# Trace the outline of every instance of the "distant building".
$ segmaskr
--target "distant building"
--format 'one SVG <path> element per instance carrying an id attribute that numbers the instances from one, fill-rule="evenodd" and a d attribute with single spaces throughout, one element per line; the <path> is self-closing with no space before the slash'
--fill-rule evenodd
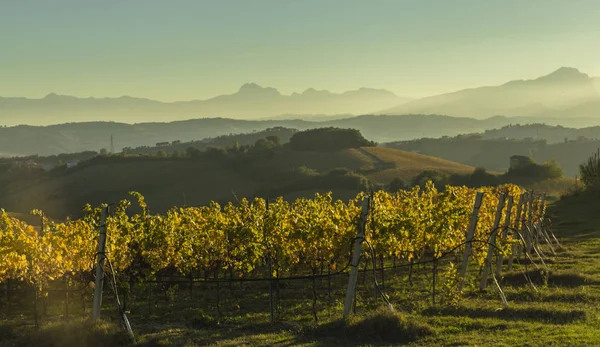
<path id="1" fill-rule="evenodd" d="M 533 160 L 530 158 L 526 156 L 518 155 L 514 155 L 510 157 L 510 168 L 511 170 L 518 169 L 528 166 L 532 164 L 533 164 Z"/>
<path id="2" fill-rule="evenodd" d="M 77 161 L 70 161 L 65 165 L 67 165 L 67 169 L 70 169 L 78 166 L 79 162 Z"/>
<path id="3" fill-rule="evenodd" d="M 170 143 L 168 142 L 158 142 L 157 144 L 156 142 L 156 147 L 165 147 L 170 145 Z"/>

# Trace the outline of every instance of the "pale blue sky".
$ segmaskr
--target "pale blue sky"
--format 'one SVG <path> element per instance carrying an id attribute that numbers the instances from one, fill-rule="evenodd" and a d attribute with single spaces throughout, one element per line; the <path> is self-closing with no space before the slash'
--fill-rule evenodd
<path id="1" fill-rule="evenodd" d="M 273 0 L 206 1 L 198 0 L 53 0 L 0 0 L 0 96 L 42 97 L 51 92 L 79 96 L 136 96 L 168 101 L 198 99 L 236 91 L 242 83 L 251 82 L 274 87 L 286 94 L 311 87 L 339 92 L 360 87 L 384 88 L 404 96 L 422 96 L 474 86 L 498 84 L 514 79 L 538 77 L 562 66 L 573 66 L 591 75 L 600 76 L 600 0 L 505 0 L 501 1 L 465 0 L 369 0 Z"/>

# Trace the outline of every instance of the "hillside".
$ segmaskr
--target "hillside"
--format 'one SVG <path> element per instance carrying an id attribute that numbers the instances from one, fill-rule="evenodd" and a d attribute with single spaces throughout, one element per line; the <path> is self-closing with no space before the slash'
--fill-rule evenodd
<path id="1" fill-rule="evenodd" d="M 554 159 L 568 177 L 575 177 L 578 173 L 579 165 L 600 147 L 600 140 L 585 139 L 571 140 L 554 143 L 547 143 L 546 141 L 529 139 L 517 140 L 501 138 L 485 138 L 481 135 L 472 135 L 437 139 L 427 138 L 409 141 L 404 141 L 388 143 L 383 146 L 409 151 L 412 151 L 449 160 L 471 166 L 480 166 L 492 171 L 504 171 L 508 169 L 510 156 L 521 155 L 530 157 L 540 164 Z"/>
<path id="2" fill-rule="evenodd" d="M 505 126 L 501 128 L 487 130 L 481 134 L 485 139 L 516 139 L 521 140 L 525 139 L 534 140 L 544 140 L 549 143 L 561 143 L 566 141 L 581 140 L 581 139 L 596 140 L 600 138 L 600 127 L 596 126 L 592 127 L 578 128 L 580 129 L 561 126 L 552 126 L 544 124 L 536 124 L 520 125 L 518 124 Z"/>
<path id="3" fill-rule="evenodd" d="M 79 215 L 83 205 L 87 203 L 94 205 L 104 202 L 113 202 L 127 197 L 128 191 L 138 191 L 145 196 L 152 210 L 161 211 L 177 205 L 203 205 L 212 200 L 223 202 L 234 201 L 243 197 L 251 197 L 266 191 L 276 191 L 289 198 L 312 195 L 317 191 L 333 191 L 339 197 L 351 196 L 362 189 L 358 186 L 352 185 L 353 177 L 365 177 L 374 184 L 387 184 L 396 177 L 408 180 L 425 170 L 435 169 L 450 173 L 466 173 L 472 171 L 471 167 L 423 155 L 387 148 L 371 148 L 349 149 L 325 153 L 296 151 L 282 148 L 261 159 L 252 159 L 247 166 L 244 162 L 234 165 L 221 159 L 209 157 L 195 158 L 98 158 L 78 168 L 62 172 L 54 170 L 42 176 L 31 176 L 13 177 L 7 183 L 0 198 L 0 208 L 25 214 L 35 208 L 43 209 L 50 216 L 60 218 Z M 341 174 L 352 184 L 350 188 L 331 184 L 331 180 L 341 182 L 342 178 L 326 176 L 334 169 L 345 169 Z"/>
<path id="4" fill-rule="evenodd" d="M 409 140 L 425 137 L 455 136 L 460 134 L 480 132 L 513 124 L 539 123 L 541 119 L 529 117 L 522 118 L 494 117 L 482 120 L 434 115 L 415 114 L 402 116 L 377 116 L 369 115 L 317 122 L 300 120 L 274 120 L 252 121 L 216 118 L 192 119 L 184 121 L 133 124 L 106 122 L 73 123 L 48 126 L 32 126 L 0 127 L 0 157 L 39 155 L 45 156 L 88 151 L 98 151 L 103 148 L 110 150 L 112 135 L 116 154 L 127 148 L 134 148 L 142 146 L 152 147 L 161 142 L 181 141 L 182 142 L 198 141 L 236 134 L 249 134 L 279 127 L 301 130 L 324 127 L 354 128 L 359 130 L 369 139 L 380 143 L 385 142 Z M 545 119 L 546 124 L 580 127 L 595 125 L 600 125 L 600 119 L 562 119 Z"/>
<path id="5" fill-rule="evenodd" d="M 2 208 L 12 211 L 26 213 L 35 208 L 43 209 L 48 215 L 59 218 L 78 215 L 85 203 L 97 205 L 103 202 L 114 202 L 127 197 L 129 191 L 138 191 L 146 196 L 150 208 L 163 211 L 171 206 L 184 205 L 204 205 L 212 200 L 221 201 L 232 201 L 234 193 L 241 197 L 252 195 L 258 183 L 231 170 L 227 170 L 218 164 L 209 161 L 187 160 L 137 160 L 129 162 L 94 164 L 81 169 L 56 175 L 48 174 L 42 180 L 34 181 L 29 185 L 23 185 L 18 189 L 5 191 L 0 199 Z"/>
<path id="6" fill-rule="evenodd" d="M 405 180 L 409 180 L 423 171 L 434 170 L 440 171 L 452 174 L 464 174 L 471 173 L 474 169 L 474 167 L 426 155 L 388 148 L 378 147 L 364 148 L 364 150 L 378 159 L 378 161 L 385 163 L 392 163 L 393 167 L 389 168 L 367 175 L 368 178 L 375 182 L 388 183 L 392 180 L 397 177 L 401 178 Z"/>

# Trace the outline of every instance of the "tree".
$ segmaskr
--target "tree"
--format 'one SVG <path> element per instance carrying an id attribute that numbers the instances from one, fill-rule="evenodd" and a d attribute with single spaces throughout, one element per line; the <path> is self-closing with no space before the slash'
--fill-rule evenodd
<path id="1" fill-rule="evenodd" d="M 399 177 L 395 177 L 389 184 L 389 191 L 392 192 L 396 192 L 400 190 L 405 190 L 407 187 L 406 182 L 402 179 Z"/>
<path id="2" fill-rule="evenodd" d="M 193 147 L 189 147 L 186 149 L 186 153 L 188 157 L 195 158 L 200 157 L 202 153 L 199 149 Z"/>
<path id="3" fill-rule="evenodd" d="M 108 155 L 108 152 L 106 148 L 102 148 L 99 153 L 101 156 L 105 156 Z"/>
<path id="4" fill-rule="evenodd" d="M 167 157 L 167 153 L 163 150 L 159 150 L 157 153 L 157 157 L 162 158 L 163 158 Z"/>
<path id="5" fill-rule="evenodd" d="M 496 186 L 499 182 L 497 176 L 489 173 L 482 167 L 477 167 L 474 171 L 469 178 L 469 182 L 471 187 L 492 186 Z"/>
<path id="6" fill-rule="evenodd" d="M 351 148 L 357 148 L 367 146 L 375 146 L 375 143 L 364 138 L 358 129 L 345 129 L 330 127 L 328 128 L 321 128 L 297 132 L 291 138 L 289 144 L 292 150 L 307 151 L 328 152 Z"/>
<path id="7" fill-rule="evenodd" d="M 279 136 L 275 135 L 270 135 L 272 136 L 267 136 L 266 139 L 271 142 L 276 146 L 280 146 L 281 140 Z"/>
<path id="8" fill-rule="evenodd" d="M 586 162 L 582 163 L 579 168 L 580 175 L 582 183 L 588 188 L 594 188 L 600 185 L 600 157 L 597 153 L 588 158 Z"/>

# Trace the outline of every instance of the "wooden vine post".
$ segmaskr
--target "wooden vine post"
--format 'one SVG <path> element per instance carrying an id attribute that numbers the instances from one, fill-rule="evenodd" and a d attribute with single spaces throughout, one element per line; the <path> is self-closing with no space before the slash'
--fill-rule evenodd
<path id="1" fill-rule="evenodd" d="M 527 217 L 529 204 L 530 194 L 529 192 L 526 192 L 523 202 L 523 208 L 522 212 L 521 217 L 518 221 L 520 227 L 518 227 L 520 237 L 519 238 L 519 244 L 517 256 L 521 258 L 523 251 L 527 249 L 528 236 L 527 231 Z"/>
<path id="2" fill-rule="evenodd" d="M 487 255 L 483 269 L 482 274 L 480 281 L 480 290 L 484 290 L 487 286 L 488 277 L 491 271 L 493 256 L 495 250 L 496 238 L 498 233 L 505 202 L 506 198 L 506 194 L 502 193 L 499 198 L 498 205 L 493 226 L 490 237 L 489 244 L 490 242 Z"/>
<path id="3" fill-rule="evenodd" d="M 540 233 L 550 248 L 553 255 L 556 255 L 556 252 L 549 234 L 545 226 L 544 220 L 545 216 L 546 204 L 546 193 L 544 193 L 542 197 L 541 205 L 540 210 L 540 215 L 538 223 Z"/>
<path id="4" fill-rule="evenodd" d="M 97 253 L 98 260 L 96 268 L 95 289 L 93 305 L 92 316 L 94 320 L 100 319 L 100 313 L 102 301 L 102 293 L 104 281 L 104 264 L 105 260 L 106 238 L 106 221 L 108 214 L 108 206 L 103 206 L 101 216 L 99 237 Z"/>
<path id="5" fill-rule="evenodd" d="M 352 310 L 355 295 L 358 273 L 358 267 L 362 248 L 362 244 L 365 239 L 366 231 L 366 225 L 370 207 L 370 197 L 364 197 L 360 220 L 359 232 L 354 242 L 354 250 L 352 259 L 348 286 L 346 296 L 344 310 L 344 318 L 347 318 Z"/>
<path id="6" fill-rule="evenodd" d="M 481 206 L 483 197 L 483 192 L 477 192 L 474 204 L 474 206 L 466 236 L 465 250 L 464 252 L 460 270 L 460 278 L 459 291 L 463 291 L 467 271 L 468 267 L 469 259 L 472 249 L 472 242 L 478 222 L 478 218 L 479 210 Z"/>
<path id="7" fill-rule="evenodd" d="M 513 196 L 509 194 L 507 208 L 505 216 L 504 227 L 502 228 L 501 241 L 507 240 L 508 230 L 510 226 L 511 218 L 511 214 L 513 206 Z M 504 253 L 500 252 L 497 257 L 496 268 L 495 273 L 497 278 L 501 276 L 501 275 L 504 258 Z"/>
<path id="8" fill-rule="evenodd" d="M 527 242 L 527 247 L 526 254 L 531 254 L 532 248 L 534 247 L 533 242 L 534 244 L 533 231 L 533 213 L 534 215 L 533 207 L 533 203 L 535 199 L 535 196 L 533 191 L 532 191 L 529 196 L 528 205 L 528 211 L 526 223 L 527 227 L 526 226 Z"/>
<path id="9" fill-rule="evenodd" d="M 513 262 L 514 260 L 515 254 L 520 248 L 521 243 L 520 242 L 519 229 L 522 211 L 523 211 L 523 205 L 526 197 L 526 193 L 521 193 L 517 207 L 516 219 L 513 224 L 515 227 L 513 231 L 513 237 L 517 240 L 517 244 L 513 244 L 511 253 L 508 259 L 507 270 L 511 270 L 513 266 Z"/>

